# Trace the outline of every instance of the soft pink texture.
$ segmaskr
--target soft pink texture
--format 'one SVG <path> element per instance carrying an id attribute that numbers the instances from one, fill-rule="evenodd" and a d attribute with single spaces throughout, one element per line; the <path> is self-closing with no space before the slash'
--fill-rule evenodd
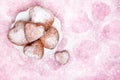
<path id="1" fill-rule="evenodd" d="M 106 17 L 110 17 L 109 16 L 111 10 L 107 3 L 100 1 L 91 2 L 91 0 L 74 0 L 73 2 L 68 0 L 61 0 L 59 1 L 53 0 L 6 0 L 1 0 L 0 3 L 0 12 L 1 10 L 0 17 L 0 24 L 1 22 L 0 29 L 0 61 L 1 65 L 0 66 L 0 80 L 54 80 L 106 80 L 119 80 L 120 78 L 120 60 L 119 62 L 120 56 L 120 22 L 118 19 L 114 19 L 107 24 L 105 24 L 103 28 L 102 28 L 101 24 L 103 24 Z M 43 58 L 44 59 L 38 60 L 34 59 L 26 57 L 26 56 L 13 46 L 11 42 L 8 40 L 7 36 L 8 30 L 12 23 L 14 21 L 17 14 L 18 13 L 27 9 L 32 6 L 36 6 L 34 5 L 40 5 L 45 7 L 51 10 L 55 16 L 56 16 L 61 20 L 62 24 L 63 37 L 62 41 L 58 45 L 57 50 L 61 50 L 66 49 L 70 52 L 70 58 L 69 62 L 65 65 L 60 65 L 57 63 L 55 61 L 53 54 L 45 54 Z M 91 6 L 91 13 L 93 20 L 93 21 L 90 19 L 86 9 L 86 4 L 90 4 L 88 5 Z M 113 1 L 111 5 L 115 6 L 116 1 L 113 0 Z M 101 21 L 102 23 L 97 22 L 96 20 Z M 114 14 L 116 11 L 116 9 L 114 13 L 114 9 L 113 12 Z"/>
<path id="2" fill-rule="evenodd" d="M 92 10 L 93 18 L 96 20 L 100 20 L 100 21 L 104 20 L 106 16 L 110 13 L 110 8 L 106 3 L 102 2 L 94 2 L 92 6 Z"/>
<path id="3" fill-rule="evenodd" d="M 115 21 L 111 21 L 111 23 L 105 26 L 103 30 L 104 36 L 109 39 L 114 40 L 120 42 L 120 21 L 118 20 L 113 20 Z"/>

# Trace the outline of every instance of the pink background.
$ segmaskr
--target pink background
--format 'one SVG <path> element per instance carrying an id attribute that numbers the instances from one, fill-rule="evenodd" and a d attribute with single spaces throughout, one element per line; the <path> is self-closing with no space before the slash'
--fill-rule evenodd
<path id="1" fill-rule="evenodd" d="M 0 54 L 0 80 L 120 80 L 120 0 L 0 0 Z M 63 37 L 62 41 L 58 45 L 57 50 L 61 50 L 65 49 L 69 51 L 70 53 L 70 58 L 69 62 L 65 65 L 58 65 L 55 61 L 53 54 L 49 54 L 49 53 L 44 55 L 43 59 L 39 60 L 33 59 L 27 57 L 12 45 L 12 43 L 8 40 L 7 35 L 9 29 L 11 25 L 14 21 L 16 16 L 19 12 L 23 11 L 35 5 L 38 5 L 43 6 L 47 8 L 52 11 L 55 16 L 59 18 L 62 24 L 61 30 L 62 28 Z"/>

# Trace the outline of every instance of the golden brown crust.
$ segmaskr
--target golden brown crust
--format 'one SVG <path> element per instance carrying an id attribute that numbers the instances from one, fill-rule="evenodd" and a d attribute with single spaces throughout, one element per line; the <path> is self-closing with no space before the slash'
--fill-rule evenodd
<path id="1" fill-rule="evenodd" d="M 47 9 L 39 6 L 35 6 L 37 7 L 32 7 L 29 12 L 30 17 L 30 21 L 34 22 L 34 23 L 38 23 L 42 24 L 45 28 L 46 31 L 50 28 L 54 21 L 54 17 L 52 13 Z M 47 14 L 51 16 L 51 18 L 50 19 L 44 18 L 47 20 L 45 22 L 37 21 L 39 20 L 35 21 L 34 21 L 34 17 L 38 14 L 36 13 L 35 12 L 35 8 L 39 8 L 44 10 Z M 35 14 L 36 14 L 36 15 L 35 16 Z M 47 16 L 47 15 L 46 14 L 46 16 Z M 40 18 L 39 17 L 39 19 L 40 19 Z"/>
<path id="2" fill-rule="evenodd" d="M 44 35 L 40 38 L 42 43 L 43 43 L 44 47 L 48 49 L 54 49 L 56 46 L 59 40 L 59 34 L 56 28 L 52 27 L 47 31 L 46 31 Z"/>
<path id="3" fill-rule="evenodd" d="M 29 22 L 25 25 L 25 29 L 24 30 L 27 41 L 30 43 L 34 41 L 39 39 L 44 33 L 45 29 L 44 31 L 44 26 L 43 25 L 38 23 L 37 24 L 35 23 Z"/>
<path id="4" fill-rule="evenodd" d="M 44 53 L 44 47 L 40 40 L 37 40 L 29 44 L 27 44 L 24 48 L 24 54 L 30 57 L 33 57 L 41 59 L 43 57 Z"/>
<path id="5" fill-rule="evenodd" d="M 23 46 L 27 44 L 28 43 L 25 37 L 24 31 L 24 27 L 26 23 L 27 22 L 21 21 L 17 21 L 14 25 L 9 31 L 7 37 L 8 35 L 8 39 L 14 44 L 18 45 L 19 46 Z M 15 40 L 20 36 L 18 35 L 17 37 L 17 32 L 19 32 L 20 28 L 23 32 L 23 35 L 22 33 L 23 39 L 20 41 Z M 13 35 L 14 37 L 16 33 L 16 37 L 14 39 Z"/>
<path id="6" fill-rule="evenodd" d="M 62 50 L 64 51 L 56 51 L 54 55 L 54 57 L 57 63 L 58 62 L 59 64 L 66 65 L 64 64 L 68 63 L 70 56 L 68 51 L 66 50 Z"/>

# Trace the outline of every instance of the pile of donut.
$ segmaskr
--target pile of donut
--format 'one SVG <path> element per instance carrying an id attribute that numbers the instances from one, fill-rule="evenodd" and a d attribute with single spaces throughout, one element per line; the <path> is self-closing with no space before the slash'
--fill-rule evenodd
<path id="1" fill-rule="evenodd" d="M 29 17 L 30 17 L 29 21 L 22 21 L 22 20 L 15 22 L 13 27 L 9 30 L 8 35 L 8 39 L 13 43 L 19 46 L 23 46 L 24 48 L 23 50 L 24 54 L 30 57 L 40 58 L 40 60 L 43 56 L 44 52 L 44 48 L 52 50 L 53 49 L 57 46 L 59 39 L 59 33 L 57 29 L 53 26 L 52 25 L 54 22 L 54 17 L 52 13 L 48 10 L 44 8 L 38 6 L 30 8 L 29 13 Z M 57 51 L 55 54 L 55 58 L 59 63 L 63 64 L 67 63 L 69 56 L 68 51 L 64 50 L 62 51 Z"/>

